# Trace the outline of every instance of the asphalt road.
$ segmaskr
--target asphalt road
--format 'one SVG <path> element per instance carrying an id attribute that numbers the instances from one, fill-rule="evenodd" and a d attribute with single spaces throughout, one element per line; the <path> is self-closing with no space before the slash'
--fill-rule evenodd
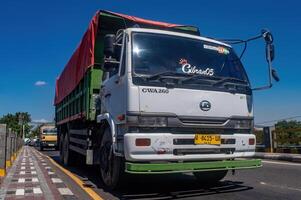
<path id="1" fill-rule="evenodd" d="M 301 164 L 276 161 L 270 161 L 264 160 L 262 168 L 251 170 L 246 170 L 236 171 L 234 176 L 230 173 L 217 185 L 214 186 L 202 185 L 198 183 L 192 174 L 154 175 L 130 177 L 128 183 L 123 189 L 116 191 L 108 191 L 103 188 L 97 167 L 84 166 L 80 167 L 67 168 L 81 178 L 105 199 L 204 199 L 208 200 L 212 199 L 216 200 L 220 199 L 243 200 L 264 199 L 268 200 L 283 199 L 301 200 Z M 48 155 L 58 162 L 58 151 L 43 151 L 43 153 Z"/>

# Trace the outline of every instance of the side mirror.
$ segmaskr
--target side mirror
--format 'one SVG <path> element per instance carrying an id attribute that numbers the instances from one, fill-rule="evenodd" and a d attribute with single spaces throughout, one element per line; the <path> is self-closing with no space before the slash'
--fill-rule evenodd
<path id="1" fill-rule="evenodd" d="M 102 67 L 100 68 L 106 72 L 111 72 L 115 70 L 119 63 L 120 62 L 116 61 L 115 54 L 116 53 L 115 48 L 116 36 L 113 34 L 106 34 L 104 38 L 104 63 Z"/>
<path id="2" fill-rule="evenodd" d="M 274 69 L 273 68 L 271 72 L 273 79 L 277 82 L 281 81 L 280 80 L 280 79 L 276 70 Z"/>
<path id="3" fill-rule="evenodd" d="M 266 43 L 266 57 L 267 61 L 273 61 L 275 56 L 275 49 L 273 43 L 274 39 L 272 34 L 269 30 L 265 29 L 264 29 L 260 32 L 262 32 L 262 36 L 264 39 Z"/>
<path id="4" fill-rule="evenodd" d="M 275 49 L 273 44 L 267 44 L 266 47 L 266 59 L 272 61 L 274 60 L 275 56 Z"/>
<path id="5" fill-rule="evenodd" d="M 109 61 L 105 61 L 102 67 L 101 67 L 103 71 L 107 72 L 111 72 L 115 70 L 116 68 L 117 66 L 118 68 L 119 62 L 111 60 Z"/>
<path id="6" fill-rule="evenodd" d="M 115 48 L 114 44 L 116 39 L 116 36 L 113 34 L 107 34 L 106 36 L 105 34 L 104 41 L 104 55 L 107 57 L 111 57 L 113 56 L 115 52 Z"/>
<path id="7" fill-rule="evenodd" d="M 266 58 L 268 65 L 268 75 L 269 81 L 267 85 L 251 89 L 254 90 L 262 90 L 271 88 L 273 84 L 272 83 L 272 77 L 276 82 L 280 81 L 280 79 L 275 69 L 272 68 L 272 61 L 274 60 L 275 56 L 275 48 L 273 44 L 273 36 L 271 32 L 265 29 L 264 28 L 261 32 L 261 37 L 265 40 L 266 46 Z"/>
<path id="8" fill-rule="evenodd" d="M 264 29 L 261 31 L 262 35 L 262 36 L 266 42 L 266 43 L 271 44 L 273 43 L 273 36 L 272 34 L 269 30 L 265 29 Z"/>

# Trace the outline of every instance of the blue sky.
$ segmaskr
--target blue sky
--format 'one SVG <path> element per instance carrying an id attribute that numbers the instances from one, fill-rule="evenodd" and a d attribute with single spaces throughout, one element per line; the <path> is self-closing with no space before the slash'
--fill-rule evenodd
<path id="1" fill-rule="evenodd" d="M 104 9 L 137 16 L 144 18 L 168 22 L 199 26 L 202 35 L 219 38 L 240 38 L 245 39 L 259 33 L 262 28 L 269 28 L 274 34 L 276 50 L 276 58 L 274 64 L 281 78 L 281 82 L 275 84 L 271 90 L 254 92 L 255 112 L 255 122 L 267 121 L 301 114 L 301 82 L 300 78 L 301 70 L 300 62 L 301 54 L 300 48 L 301 22 L 300 3 L 296 1 L 261 1 L 255 0 L 246 2 L 240 1 L 202 1 L 188 0 L 184 1 L 176 0 L 171 1 L 157 0 L 148 1 L 134 0 L 107 0 L 93 0 L 85 1 L 81 0 L 63 1 L 54 0 L 48 1 L 20 0 L 8 1 L 0 3 L 0 67 L 1 71 L 0 86 L 0 116 L 9 112 L 24 111 L 30 112 L 34 120 L 44 119 L 52 120 L 54 116 L 53 98 L 54 94 L 55 79 L 59 75 L 84 33 L 91 18 L 98 9 Z M 264 84 L 267 78 L 264 54 L 264 44 L 261 40 L 250 44 L 243 60 L 245 67 L 254 86 Z"/>

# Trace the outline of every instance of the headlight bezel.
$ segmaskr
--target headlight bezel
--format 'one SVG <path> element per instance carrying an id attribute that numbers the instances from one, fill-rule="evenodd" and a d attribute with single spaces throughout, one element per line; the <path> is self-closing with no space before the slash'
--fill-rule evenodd
<path id="1" fill-rule="evenodd" d="M 168 119 L 167 117 L 159 116 L 127 116 L 127 123 L 130 125 L 135 125 L 141 127 L 167 127 L 168 125 Z"/>
<path id="2" fill-rule="evenodd" d="M 252 119 L 230 119 L 228 123 L 227 124 L 227 128 L 230 128 L 236 130 L 234 129 L 252 130 L 254 125 L 254 120 Z"/>

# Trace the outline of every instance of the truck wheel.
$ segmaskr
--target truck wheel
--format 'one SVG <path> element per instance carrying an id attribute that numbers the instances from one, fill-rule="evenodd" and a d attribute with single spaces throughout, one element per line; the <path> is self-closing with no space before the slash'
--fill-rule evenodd
<path id="1" fill-rule="evenodd" d="M 200 183 L 205 184 L 214 184 L 218 182 L 226 176 L 228 171 L 226 170 L 220 170 L 222 171 L 217 171 L 201 172 L 195 172 L 193 173 L 196 178 Z"/>
<path id="2" fill-rule="evenodd" d="M 106 128 L 103 137 L 101 141 L 101 150 L 100 167 L 101 175 L 104 185 L 110 189 L 115 189 L 121 186 L 122 182 L 124 178 L 124 163 L 122 158 L 114 155 L 113 151 L 112 138 L 111 132 L 109 128 Z"/>
<path id="3" fill-rule="evenodd" d="M 63 141 L 63 164 L 66 166 L 70 166 L 74 163 L 71 161 L 75 161 L 73 159 L 73 156 L 74 158 L 72 150 L 70 150 L 69 145 L 70 145 L 69 140 L 68 134 L 66 134 Z"/>
<path id="4" fill-rule="evenodd" d="M 63 150 L 63 146 L 64 138 L 63 134 L 61 134 L 59 142 L 59 148 L 60 158 L 60 162 L 63 163 L 64 157 Z"/>

